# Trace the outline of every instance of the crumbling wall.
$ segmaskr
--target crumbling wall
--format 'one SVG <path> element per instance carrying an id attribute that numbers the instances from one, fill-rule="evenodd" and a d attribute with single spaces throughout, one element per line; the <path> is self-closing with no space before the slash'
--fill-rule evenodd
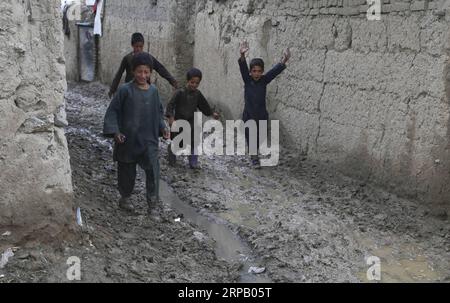
<path id="1" fill-rule="evenodd" d="M 149 52 L 160 61 L 179 82 L 183 82 L 185 70 L 192 65 L 193 60 L 194 22 L 189 20 L 195 15 L 195 0 L 154 0 L 150 1 L 134 0 L 111 0 L 106 2 L 103 29 L 103 35 L 100 40 L 100 79 L 103 83 L 111 84 L 123 57 L 132 50 L 130 40 L 133 32 L 142 32 L 146 40 L 145 51 Z M 154 73 L 153 77 L 160 90 L 165 102 L 171 95 L 173 90 L 166 80 Z"/>
<path id="2" fill-rule="evenodd" d="M 282 142 L 291 141 L 299 151 L 360 179 L 381 185 L 394 192 L 431 203 L 448 204 L 450 196 L 449 121 L 449 84 L 448 71 L 450 20 L 445 1 L 382 0 L 381 21 L 368 21 L 366 13 L 369 8 L 365 0 L 312 0 L 308 1 L 276 0 L 255 1 L 251 0 L 227 1 L 205 0 L 198 2 L 196 25 L 194 63 L 205 72 L 201 88 L 208 98 L 218 104 L 232 117 L 239 118 L 243 107 L 243 87 L 237 64 L 239 40 L 247 39 L 251 45 L 250 57 L 264 57 L 268 68 L 279 60 L 285 47 L 290 47 L 294 55 L 283 75 L 271 84 L 268 95 L 268 105 L 272 119 L 279 119 L 283 130 Z"/>
<path id="3" fill-rule="evenodd" d="M 66 71 L 66 80 L 69 81 L 75 81 L 75 82 L 80 80 L 78 61 L 78 55 L 79 39 L 78 26 L 76 25 L 77 21 L 71 20 L 70 19 L 69 23 L 70 35 L 64 35 L 64 52 Z"/>
<path id="4" fill-rule="evenodd" d="M 51 238 L 62 235 L 65 229 L 73 223 L 71 201 L 72 194 L 71 173 L 67 144 L 63 128 L 65 121 L 65 112 L 63 104 L 63 95 L 66 87 L 60 14 L 59 9 L 60 2 L 56 0 L 30 1 L 18 1 L 9 0 L 0 2 L 0 80 L 1 84 L 0 97 L 0 226 L 13 231 L 13 236 L 19 240 L 25 236 L 42 239 Z"/>

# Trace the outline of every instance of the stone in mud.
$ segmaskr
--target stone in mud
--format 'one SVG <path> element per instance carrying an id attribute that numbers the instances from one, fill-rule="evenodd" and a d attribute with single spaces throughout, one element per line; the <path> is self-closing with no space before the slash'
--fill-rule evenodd
<path id="1" fill-rule="evenodd" d="M 200 242 L 204 242 L 207 238 L 203 233 L 196 231 L 194 233 L 195 240 L 196 239 Z"/>
<path id="2" fill-rule="evenodd" d="M 259 274 L 264 273 L 266 269 L 263 267 L 250 267 L 248 271 L 248 273 Z"/>

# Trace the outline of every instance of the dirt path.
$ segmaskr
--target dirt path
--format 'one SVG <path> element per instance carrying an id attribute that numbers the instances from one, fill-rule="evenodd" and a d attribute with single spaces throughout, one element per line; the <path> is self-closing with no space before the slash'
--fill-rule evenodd
<path id="1" fill-rule="evenodd" d="M 355 282 L 366 281 L 366 257 L 375 256 L 381 259 L 381 282 L 450 281 L 450 224 L 445 216 L 437 216 L 429 209 L 343 176 L 287 151 L 282 152 L 279 167 L 251 170 L 245 157 L 200 157 L 201 171 L 188 170 L 186 159 L 180 159 L 177 167 L 169 169 L 166 162 L 166 145 L 162 145 L 161 157 L 162 177 L 173 189 L 184 205 L 192 207 L 201 215 L 194 215 L 171 206 L 166 202 L 165 222 L 159 223 L 146 219 L 142 173 L 133 199 L 138 208 L 138 216 L 128 216 L 117 209 L 116 172 L 111 157 L 110 143 L 100 137 L 103 115 L 107 107 L 106 88 L 98 84 L 70 84 L 67 96 L 67 109 L 70 126 L 67 130 L 77 205 L 81 207 L 84 220 L 88 227 L 82 233 L 83 240 L 77 245 L 67 243 L 65 251 L 47 253 L 43 247 L 22 248 L 3 271 L 7 281 L 64 281 L 67 257 L 73 255 L 81 257 L 83 264 L 83 281 L 137 281 L 190 282 L 241 281 L 239 265 L 243 262 L 226 262 L 217 258 L 217 247 L 211 237 L 223 242 L 222 247 L 233 246 L 229 239 L 190 223 L 183 217 L 180 222 L 173 221 L 183 212 L 186 217 L 203 216 L 225 225 L 240 236 L 248 247 L 256 265 L 267 268 L 262 277 L 275 282 Z M 205 240 L 193 235 L 196 231 L 206 235 Z"/>

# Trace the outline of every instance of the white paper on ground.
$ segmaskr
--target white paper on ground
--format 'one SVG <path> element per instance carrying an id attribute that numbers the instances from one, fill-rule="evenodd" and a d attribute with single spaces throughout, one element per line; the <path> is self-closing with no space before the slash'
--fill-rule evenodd
<path id="1" fill-rule="evenodd" d="M 252 273 L 257 274 L 263 273 L 265 270 L 265 268 L 264 267 L 258 268 L 260 267 L 250 267 L 248 271 L 248 273 Z"/>

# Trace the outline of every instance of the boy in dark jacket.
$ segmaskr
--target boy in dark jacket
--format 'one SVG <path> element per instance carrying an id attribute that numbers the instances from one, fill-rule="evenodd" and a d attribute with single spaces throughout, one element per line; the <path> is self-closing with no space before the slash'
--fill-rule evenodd
<path id="1" fill-rule="evenodd" d="M 290 58 L 291 55 L 289 49 L 286 50 L 280 63 L 277 64 L 264 75 L 264 61 L 259 58 L 252 59 L 250 62 L 250 71 L 247 65 L 246 58 L 246 54 L 249 50 L 249 45 L 247 41 L 243 41 L 240 46 L 240 58 L 238 60 L 241 74 L 245 85 L 245 102 L 243 114 L 243 121 L 246 122 L 249 120 L 255 120 L 257 125 L 257 146 L 258 154 L 260 145 L 259 138 L 259 120 L 269 120 L 266 104 L 267 85 L 286 69 L 286 63 Z M 251 159 L 253 164 L 256 168 L 260 167 L 259 155 L 252 155 Z M 246 130 L 246 137 L 247 145 L 249 142 L 249 133 L 247 128 Z"/>
<path id="2" fill-rule="evenodd" d="M 118 87 L 124 71 L 126 71 L 125 82 L 126 83 L 130 82 L 133 78 L 132 65 L 132 60 L 134 55 L 143 52 L 144 44 L 144 36 L 140 33 L 134 33 L 131 39 L 131 43 L 133 51 L 125 56 L 122 60 L 119 69 L 116 74 L 113 81 L 108 94 L 110 98 L 114 95 Z M 178 85 L 175 79 L 167 70 L 157 59 L 150 55 L 153 62 L 153 69 L 156 71 L 165 79 L 176 89 Z"/>
<path id="3" fill-rule="evenodd" d="M 186 87 L 178 90 L 176 92 L 167 106 L 166 111 L 166 116 L 168 117 L 170 126 L 172 125 L 173 121 L 182 119 L 188 121 L 191 127 L 191 154 L 189 157 L 189 164 L 192 169 L 198 169 L 198 155 L 192 154 L 194 150 L 194 113 L 199 109 L 205 116 L 212 116 L 216 119 L 219 119 L 219 114 L 213 111 L 205 98 L 198 88 L 199 85 L 202 79 L 202 72 L 196 68 L 192 68 L 187 73 L 187 83 Z M 172 151 L 172 146 L 169 145 L 168 153 L 169 159 L 169 165 L 173 166 L 176 162 L 176 156 Z M 176 137 L 179 133 L 172 133 L 172 139 Z"/>
<path id="4" fill-rule="evenodd" d="M 121 86 L 111 102 L 105 115 L 103 132 L 105 136 L 114 137 L 115 141 L 113 159 L 118 162 L 118 186 L 121 197 L 118 206 L 128 211 L 133 211 L 134 207 L 129 199 L 132 193 L 135 183 L 137 163 L 146 172 L 146 180 L 147 200 L 150 215 L 156 215 L 159 202 L 159 174 L 160 170 L 158 157 L 159 141 L 159 133 L 163 131 L 165 139 L 169 138 L 170 134 L 164 123 L 163 109 L 157 88 L 147 83 L 152 71 L 152 63 L 151 56 L 147 53 L 139 53 L 133 57 L 133 64 L 134 80 Z"/>

